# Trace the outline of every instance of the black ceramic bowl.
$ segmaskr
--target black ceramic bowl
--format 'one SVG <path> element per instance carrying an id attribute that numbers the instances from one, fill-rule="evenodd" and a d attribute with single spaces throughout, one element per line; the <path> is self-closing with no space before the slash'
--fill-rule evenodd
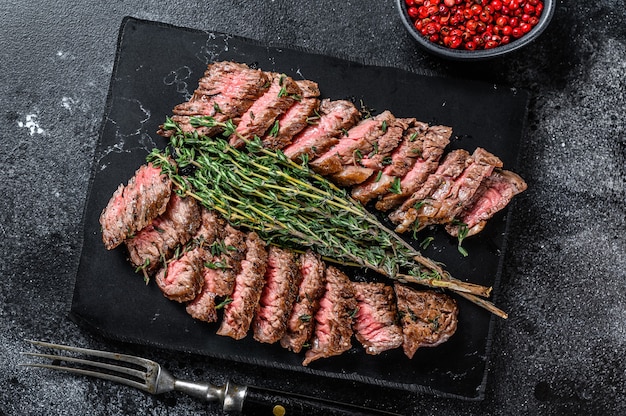
<path id="1" fill-rule="evenodd" d="M 406 0 L 396 0 L 396 5 L 404 26 L 418 43 L 422 47 L 433 54 L 447 59 L 461 61 L 474 61 L 490 59 L 505 55 L 524 47 L 535 40 L 546 28 L 549 24 L 553 16 L 556 5 L 556 0 L 543 0 L 544 8 L 541 14 L 539 21 L 529 32 L 505 45 L 498 46 L 491 49 L 478 49 L 474 50 L 456 49 L 443 46 L 433 42 L 418 32 L 408 14 Z"/>

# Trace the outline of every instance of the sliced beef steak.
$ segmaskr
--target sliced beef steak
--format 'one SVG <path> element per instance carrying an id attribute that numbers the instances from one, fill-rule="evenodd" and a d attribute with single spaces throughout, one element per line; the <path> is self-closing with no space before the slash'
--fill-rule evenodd
<path id="1" fill-rule="evenodd" d="M 161 169 L 153 167 L 151 163 L 140 167 L 126 185 L 120 185 L 110 199 L 107 205 L 102 212 L 99 219 L 102 230 L 102 238 L 106 248 L 110 250 L 116 247 L 136 232 L 144 228 L 158 216 L 162 214 L 165 210 L 171 194 L 171 182 L 168 176 L 162 173 Z"/>
<path id="2" fill-rule="evenodd" d="M 309 126 L 296 135 L 290 145 L 283 149 L 286 156 L 291 159 L 297 161 L 301 161 L 304 154 L 310 160 L 323 153 L 333 145 L 338 142 L 340 137 L 360 119 L 360 113 L 357 109 L 351 102 L 343 100 L 330 101 L 328 98 L 321 101 L 318 113 L 315 117 L 310 117 L 308 121 Z"/>
<path id="3" fill-rule="evenodd" d="M 169 259 L 175 248 L 188 242 L 200 226 L 201 218 L 199 206 L 193 198 L 182 198 L 173 192 L 170 198 L 164 213 L 155 219 L 133 237 L 125 241 L 131 263 L 137 268 L 143 268 L 148 272 L 154 271 L 159 267 L 163 260 Z"/>
<path id="4" fill-rule="evenodd" d="M 261 295 L 257 311 L 253 321 L 253 327 L 254 339 L 260 342 L 271 343 L 279 341 L 285 333 L 288 319 L 297 295 L 301 276 L 298 272 L 295 252 L 274 246 L 270 246 L 268 253 L 268 260 L 265 278 L 266 282 Z"/>
<path id="5" fill-rule="evenodd" d="M 431 174 L 419 190 L 413 194 L 397 209 L 389 215 L 390 220 L 397 225 L 396 232 L 402 233 L 408 230 L 417 220 L 420 214 L 422 207 L 430 201 L 431 194 L 434 192 L 443 184 L 451 182 L 462 173 L 470 160 L 470 156 L 468 152 L 462 149 L 458 149 L 449 153 L 441 164 L 437 169 L 435 173 Z"/>
<path id="6" fill-rule="evenodd" d="M 353 127 L 344 135 L 340 138 L 339 142 L 323 154 L 309 164 L 314 171 L 321 175 L 326 176 L 339 173 L 344 165 L 359 165 L 362 158 L 374 150 L 375 145 L 388 129 L 386 128 L 395 121 L 395 117 L 388 110 L 374 117 L 363 120 Z"/>
<path id="7" fill-rule="evenodd" d="M 377 171 L 385 168 L 391 161 L 391 155 L 395 149 L 397 149 L 403 139 L 404 133 L 415 121 L 415 119 L 404 119 L 400 118 L 392 121 L 390 125 L 385 126 L 385 132 L 375 145 L 373 150 L 368 154 L 363 157 L 360 161 L 360 165 Z"/>
<path id="8" fill-rule="evenodd" d="M 325 291 L 326 284 L 325 269 L 325 265 L 320 256 L 309 250 L 300 255 L 299 263 L 299 273 L 301 277 L 301 281 L 298 288 L 298 293 L 288 321 L 285 335 L 281 338 L 281 345 L 297 353 L 301 351 L 306 342 L 310 339 L 314 328 L 314 317 L 319 308 L 319 302 Z"/>
<path id="9" fill-rule="evenodd" d="M 292 142 L 294 136 L 307 127 L 309 118 L 314 115 L 320 104 L 319 98 L 320 93 L 317 83 L 306 80 L 295 81 L 302 92 L 301 98 L 294 103 L 290 108 L 275 121 L 275 126 L 267 133 L 263 139 L 263 146 L 273 149 L 283 149 Z"/>
<path id="10" fill-rule="evenodd" d="M 267 75 L 270 79 L 270 83 L 269 87 L 262 96 L 257 99 L 241 117 L 235 131 L 230 137 L 230 144 L 235 147 L 240 147 L 244 144 L 244 140 L 251 140 L 256 136 L 263 137 L 280 115 L 287 111 L 296 101 L 301 98 L 301 90 L 297 83 L 291 78 L 283 74 L 271 73 Z"/>
<path id="11" fill-rule="evenodd" d="M 470 200 L 484 179 L 492 173 L 494 168 L 502 166 L 502 162 L 494 155 L 481 148 L 477 148 L 472 155 L 466 167 L 460 175 L 451 182 L 447 181 L 442 182 L 436 191 L 432 193 L 427 203 L 423 205 L 417 221 L 419 221 L 421 227 L 431 224 L 445 224 L 451 222 L 462 209 Z"/>
<path id="12" fill-rule="evenodd" d="M 411 146 L 411 150 L 417 157 L 413 159 L 413 164 L 402 176 L 396 174 L 405 170 L 405 165 L 392 164 L 394 177 L 401 176 L 400 184 L 398 192 L 389 193 L 383 196 L 376 204 L 376 209 L 383 211 L 387 211 L 399 205 L 408 197 L 418 191 L 430 175 L 438 168 L 440 159 L 444 151 L 444 148 L 448 145 L 452 131 L 448 126 L 433 126 L 428 129 L 423 136 L 416 140 L 421 146 Z"/>
<path id="13" fill-rule="evenodd" d="M 268 257 L 264 242 L 260 239 L 256 233 L 250 232 L 246 238 L 246 245 L 247 249 L 245 258 L 241 263 L 241 271 L 236 275 L 234 291 L 231 296 L 232 302 L 225 306 L 223 320 L 216 334 L 231 337 L 235 339 L 241 339 L 245 337 L 249 329 L 260 298 L 261 292 L 265 282 L 264 278 L 266 270 Z"/>
<path id="14" fill-rule="evenodd" d="M 201 273 L 202 263 L 202 250 L 195 249 L 186 252 L 179 258 L 168 261 L 166 265 L 158 272 L 155 279 L 159 288 L 168 299 L 180 302 L 186 302 L 194 299 L 202 289 L 203 281 Z"/>
<path id="15" fill-rule="evenodd" d="M 431 291 L 419 291 L 398 283 L 394 285 L 396 295 L 398 311 L 401 319 L 403 336 L 403 350 L 408 357 L 412 358 L 419 347 L 434 347 L 446 341 L 455 333 L 457 326 L 458 309 L 455 301 L 450 297 L 444 294 Z"/>
<path id="16" fill-rule="evenodd" d="M 326 291 L 320 302 L 320 307 L 315 316 L 315 328 L 311 348 L 305 354 L 305 358 L 302 364 L 306 366 L 315 360 L 341 354 L 351 348 L 352 326 L 352 320 L 357 308 L 357 302 L 352 284 L 343 272 L 332 266 L 328 266 L 325 271 L 326 279 Z"/>
<path id="17" fill-rule="evenodd" d="M 220 238 L 226 226 L 226 222 L 221 215 L 214 211 L 206 209 L 205 207 L 201 207 L 201 219 L 200 226 L 193 238 L 197 245 L 206 246 L 210 245 Z"/>
<path id="18" fill-rule="evenodd" d="M 259 70 L 250 68 L 244 64 L 229 62 L 217 62 L 208 65 L 203 77 L 199 81 L 199 85 L 189 101 L 176 106 L 173 110 L 172 120 L 178 123 L 182 130 L 189 132 L 196 131 L 202 135 L 212 136 L 222 130 L 217 127 L 195 127 L 190 124 L 190 118 L 194 116 L 210 116 L 220 123 L 228 120 L 237 118 L 246 112 L 249 108 L 267 89 L 268 79 L 267 74 Z M 172 132 L 161 127 L 158 133 L 166 137 L 170 136 Z"/>
<path id="19" fill-rule="evenodd" d="M 226 300 L 232 293 L 236 276 L 241 270 L 241 261 L 246 255 L 245 234 L 226 223 L 219 231 L 218 237 L 209 244 L 204 244 L 203 266 L 201 272 L 204 283 L 201 291 L 195 299 L 188 304 L 186 309 L 189 314 L 196 319 L 209 322 L 215 322 L 218 318 L 216 307 L 216 300 Z M 217 224 L 222 225 L 226 222 L 219 217 Z"/>
<path id="20" fill-rule="evenodd" d="M 358 311 L 355 316 L 353 326 L 356 338 L 364 346 L 366 353 L 374 355 L 379 354 L 384 351 L 400 347 L 403 342 L 402 328 L 397 324 L 397 308 L 393 288 L 382 283 L 372 283 L 358 282 L 353 284 L 358 304 Z"/>
<path id="21" fill-rule="evenodd" d="M 462 224 L 449 224 L 445 226 L 448 233 L 454 236 L 458 236 L 460 228 L 463 227 L 467 230 L 466 236 L 470 236 L 479 232 L 484 228 L 486 221 L 492 217 L 496 213 L 506 207 L 514 196 L 526 190 L 527 186 L 526 182 L 518 175 L 512 172 L 499 169 L 495 169 L 490 176 L 485 179 L 481 184 L 471 200 L 457 217 L 457 220 Z"/>
<path id="22" fill-rule="evenodd" d="M 339 172 L 332 175 L 329 178 L 332 182 L 338 186 L 343 187 L 348 187 L 360 184 L 367 180 L 374 173 L 374 169 L 358 166 L 351 165 L 349 166 L 343 166 Z"/>

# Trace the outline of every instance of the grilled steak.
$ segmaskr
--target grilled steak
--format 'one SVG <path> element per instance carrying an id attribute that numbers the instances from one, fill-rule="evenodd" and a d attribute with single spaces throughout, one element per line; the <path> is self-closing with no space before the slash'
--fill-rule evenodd
<path id="1" fill-rule="evenodd" d="M 499 169 L 495 169 L 490 176 L 483 180 L 479 188 L 472 199 L 464 208 L 457 218 L 462 225 L 454 224 L 450 224 L 446 226 L 447 232 L 454 236 L 458 236 L 460 227 L 466 227 L 468 237 L 479 232 L 484 228 L 486 221 L 508 204 L 514 196 L 524 191 L 527 187 L 525 181 L 518 175 L 512 172 Z"/>
<path id="2" fill-rule="evenodd" d="M 309 164 L 314 171 L 321 175 L 326 176 L 339 173 L 344 165 L 358 165 L 363 157 L 373 151 L 375 145 L 381 137 L 385 134 L 387 127 L 395 121 L 395 118 L 388 110 L 374 117 L 363 120 L 355 126 L 348 130 L 347 134 L 341 137 L 339 142 L 330 149 Z"/>
<path id="3" fill-rule="evenodd" d="M 231 295 L 234 285 L 235 277 L 241 270 L 241 261 L 244 257 L 246 251 L 245 234 L 227 224 L 224 226 L 225 221 L 218 217 L 216 213 L 212 212 L 206 218 L 214 219 L 218 232 L 217 236 L 224 239 L 216 239 L 209 244 L 205 242 L 202 268 L 201 273 L 204 283 L 201 291 L 195 299 L 188 304 L 186 310 L 193 318 L 209 322 L 214 322 L 218 319 L 216 307 L 216 300 Z"/>
<path id="4" fill-rule="evenodd" d="M 419 291 L 397 282 L 394 286 L 397 300 L 398 311 L 401 319 L 403 336 L 403 350 L 408 357 L 412 358 L 419 347 L 434 347 L 448 340 L 456 332 L 458 309 L 456 303 L 452 298 L 444 294 L 431 291 Z"/>
<path id="5" fill-rule="evenodd" d="M 116 247 L 129 237 L 146 226 L 154 219 L 165 211 L 171 192 L 171 182 L 168 176 L 162 173 L 160 169 L 148 164 L 140 167 L 126 185 L 120 185 L 110 199 L 107 205 L 102 212 L 99 219 L 102 230 L 102 238 L 106 248 L 110 250 Z"/>
<path id="6" fill-rule="evenodd" d="M 282 149 L 291 143 L 293 137 L 309 125 L 307 121 L 317 110 L 320 103 L 319 97 L 320 93 L 318 86 L 315 82 L 304 80 L 295 81 L 302 92 L 302 97 L 293 104 L 284 114 L 280 116 L 276 122 L 278 127 L 277 131 L 271 131 L 264 136 L 262 144 L 266 147 L 274 149 Z"/>
<path id="7" fill-rule="evenodd" d="M 309 250 L 300 255 L 299 273 L 301 278 L 296 299 L 287 323 L 286 333 L 281 340 L 281 345 L 297 353 L 301 351 L 302 348 L 311 337 L 314 328 L 313 324 L 315 315 L 319 308 L 319 301 L 325 291 L 326 280 L 325 273 L 325 266 L 319 255 L 318 255 Z"/>
<path id="8" fill-rule="evenodd" d="M 452 130 L 448 127 L 444 126 L 433 126 L 428 129 L 423 136 L 419 138 L 418 144 L 421 143 L 421 147 L 411 146 L 411 151 L 418 156 L 414 161 L 410 169 L 404 173 L 400 181 L 399 192 L 395 193 L 389 193 L 381 198 L 376 204 L 376 209 L 383 211 L 387 211 L 399 205 L 408 197 L 417 191 L 424 183 L 430 174 L 436 171 L 445 147 L 448 145 Z M 405 170 L 404 165 L 399 166 L 392 164 L 396 176 L 401 176 L 396 174 Z"/>
<path id="9" fill-rule="evenodd" d="M 201 273 L 202 261 L 202 249 L 195 249 L 183 253 L 180 258 L 169 261 L 157 274 L 155 279 L 162 292 L 168 299 L 180 302 L 186 302 L 194 299 L 200 291 L 202 287 L 203 281 Z"/>
<path id="10" fill-rule="evenodd" d="M 315 316 L 315 328 L 311 348 L 305 354 L 305 358 L 302 364 L 305 366 L 315 360 L 341 354 L 351 348 L 352 324 L 353 316 L 357 308 L 357 303 L 354 290 L 351 283 L 345 274 L 333 266 L 328 266 L 325 271 L 326 281 L 326 291 L 320 302 L 320 307 Z"/>
<path id="11" fill-rule="evenodd" d="M 292 160 L 301 161 L 303 155 L 307 155 L 308 159 L 310 160 L 323 153 L 333 145 L 339 141 L 339 137 L 343 135 L 345 131 L 354 125 L 360 117 L 360 113 L 351 102 L 343 100 L 332 101 L 328 99 L 323 99 L 320 104 L 318 116 L 311 117 L 309 121 L 311 124 L 295 136 L 292 143 L 284 149 L 285 155 Z"/>
<path id="12" fill-rule="evenodd" d="M 353 284 L 358 304 L 358 311 L 354 318 L 353 328 L 358 341 L 365 347 L 365 351 L 369 354 L 375 355 L 387 350 L 396 348 L 401 346 L 403 342 L 402 328 L 397 324 L 397 313 L 396 302 L 393 288 L 382 283 L 369 283 L 359 282 Z"/>
<path id="13" fill-rule="evenodd" d="M 256 233 L 250 232 L 246 238 L 246 244 L 247 250 L 245 258 L 241 263 L 241 271 L 236 275 L 234 291 L 231 296 L 232 302 L 226 305 L 222 322 L 217 332 L 218 335 L 229 336 L 235 339 L 240 339 L 245 337 L 249 329 L 260 298 L 261 292 L 265 282 L 264 277 L 266 270 L 268 257 L 264 242 L 260 239 Z"/>
<path id="14" fill-rule="evenodd" d="M 241 117 L 235 131 L 230 137 L 230 144 L 235 147 L 240 147 L 244 144 L 244 140 L 251 140 L 256 136 L 263 137 L 279 116 L 289 109 L 301 96 L 301 89 L 293 79 L 283 74 L 271 73 L 268 76 L 270 80 L 270 85 L 263 95 L 257 99 Z"/>
<path id="15" fill-rule="evenodd" d="M 452 221 L 455 217 L 468 202 L 474 194 L 485 177 L 489 176 L 495 167 L 502 167 L 502 162 L 496 156 L 481 148 L 477 148 L 472 155 L 467 166 L 459 176 L 451 182 L 446 181 L 442 182 L 436 191 L 432 193 L 427 203 L 423 205 L 422 209 L 418 218 L 421 227 L 431 224 L 439 223 L 444 224 Z"/>
<path id="16" fill-rule="evenodd" d="M 415 119 L 395 119 L 390 125 L 386 126 L 386 130 L 375 145 L 373 150 L 369 154 L 364 156 L 360 161 L 360 165 L 376 170 L 376 171 L 384 169 L 390 162 L 392 152 L 397 149 L 403 138 L 404 133 L 415 121 Z"/>
<path id="17" fill-rule="evenodd" d="M 223 234 L 226 222 L 217 212 L 201 207 L 201 223 L 193 238 L 196 244 L 203 246 L 209 246 L 218 239 Z"/>
<path id="18" fill-rule="evenodd" d="M 451 182 L 462 173 L 470 159 L 469 153 L 463 149 L 459 149 L 449 153 L 444 160 L 435 173 L 431 174 L 420 189 L 413 194 L 397 209 L 389 215 L 390 220 L 397 225 L 396 232 L 401 233 L 406 232 L 418 218 L 421 212 L 421 208 L 429 202 L 431 194 L 439 188 L 442 184 Z"/>
<path id="19" fill-rule="evenodd" d="M 351 166 L 343 166 L 339 172 L 334 174 L 330 176 L 330 180 L 335 184 L 342 187 L 348 187 L 360 184 L 367 180 L 374 173 L 374 169 L 358 166 L 349 165 Z"/>
<path id="20" fill-rule="evenodd" d="M 260 97 L 267 88 L 268 79 L 266 74 L 262 71 L 250 68 L 246 65 L 232 62 L 217 62 L 208 65 L 203 77 L 199 81 L 199 85 L 189 101 L 176 106 L 173 110 L 172 120 L 178 123 L 183 131 L 196 131 L 200 134 L 210 136 L 220 132 L 221 128 L 193 127 L 190 123 L 190 116 L 210 116 L 220 123 L 228 120 L 237 118 L 247 111 L 252 104 Z M 171 135 L 171 131 L 163 130 L 162 125 L 158 133 L 166 137 Z"/>
<path id="21" fill-rule="evenodd" d="M 253 321 L 254 339 L 260 342 L 273 343 L 281 339 L 285 333 L 288 319 L 298 292 L 298 287 L 301 276 L 298 271 L 295 252 L 274 246 L 270 246 L 268 253 L 268 260 L 265 278 L 266 282 L 261 295 L 257 311 Z"/>
<path id="22" fill-rule="evenodd" d="M 222 296 L 226 296 L 232 293 L 236 277 L 240 273 L 242 266 L 242 260 L 246 257 L 247 246 L 245 233 L 227 224 L 224 228 L 223 233 L 223 240 L 214 242 L 209 248 L 214 257 L 206 260 L 206 267 L 214 268 L 217 278 L 214 282 L 214 289 L 216 294 Z"/>
<path id="23" fill-rule="evenodd" d="M 218 320 L 218 316 L 216 308 L 216 296 L 215 281 L 219 279 L 219 277 L 215 269 L 207 267 L 203 267 L 200 273 L 203 283 L 202 288 L 195 298 L 188 303 L 186 307 L 186 310 L 189 315 L 196 319 L 207 322 L 215 322 Z"/>
<path id="24" fill-rule="evenodd" d="M 199 206 L 193 198 L 181 198 L 177 194 L 172 193 L 164 213 L 155 219 L 133 237 L 125 241 L 131 263 L 137 268 L 143 268 L 148 272 L 156 271 L 162 260 L 170 258 L 175 248 L 189 241 L 200 225 L 201 219 Z"/>

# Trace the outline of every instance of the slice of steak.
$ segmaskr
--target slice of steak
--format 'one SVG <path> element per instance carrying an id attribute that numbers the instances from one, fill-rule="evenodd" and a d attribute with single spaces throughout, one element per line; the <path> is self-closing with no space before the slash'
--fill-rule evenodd
<path id="1" fill-rule="evenodd" d="M 469 202 L 477 190 L 483 180 L 490 175 L 495 167 L 501 167 L 502 163 L 500 159 L 486 150 L 479 147 L 473 153 L 468 165 L 461 174 L 451 182 L 444 181 L 435 192 L 433 192 L 427 203 L 423 205 L 418 221 L 422 227 L 431 224 L 445 224 L 453 221 L 456 216 Z"/>
<path id="2" fill-rule="evenodd" d="M 165 297 L 178 302 L 186 302 L 194 299 L 202 289 L 203 281 L 201 272 L 202 264 L 202 250 L 193 249 L 184 253 L 179 258 L 170 260 L 156 275 L 155 280 Z"/>
<path id="3" fill-rule="evenodd" d="M 218 319 L 216 304 L 215 281 L 219 279 L 215 269 L 204 267 L 201 272 L 203 282 L 202 289 L 198 295 L 186 305 L 186 312 L 195 319 L 207 322 L 216 322 Z"/>
<path id="4" fill-rule="evenodd" d="M 414 159 L 412 167 L 403 175 L 400 181 L 399 192 L 389 193 L 381 198 L 376 204 L 376 209 L 383 211 L 387 211 L 399 205 L 408 197 L 417 191 L 424 183 L 427 179 L 429 175 L 436 171 L 438 167 L 440 159 L 444 152 L 444 148 L 448 145 L 452 131 L 448 126 L 434 126 L 429 128 L 420 140 L 422 144 L 421 148 L 417 147 L 412 147 L 412 151 L 419 156 Z M 400 171 L 405 170 L 400 167 Z"/>
<path id="5" fill-rule="evenodd" d="M 215 293 L 220 296 L 228 296 L 233 292 L 236 276 L 241 272 L 242 262 L 246 256 L 247 248 L 246 237 L 245 233 L 227 224 L 224 228 L 222 235 L 224 240 L 216 241 L 207 248 L 214 257 L 205 259 L 205 267 L 212 268 L 215 270 L 216 278 L 213 284 Z"/>
<path id="6" fill-rule="evenodd" d="M 281 338 L 281 344 L 283 347 L 299 353 L 308 340 L 311 338 L 314 327 L 314 317 L 319 308 L 319 302 L 325 291 L 326 284 L 325 269 L 325 265 L 318 254 L 309 250 L 300 255 L 299 263 L 299 273 L 301 277 L 301 281 L 298 287 L 298 293 L 288 321 L 285 335 Z"/>
<path id="7" fill-rule="evenodd" d="M 267 88 L 268 80 L 266 73 L 256 69 L 251 68 L 244 64 L 224 61 L 209 64 L 202 78 L 200 78 L 198 87 L 189 101 L 178 105 L 173 110 L 172 120 L 178 123 L 182 130 L 189 132 L 196 131 L 202 135 L 213 136 L 222 130 L 217 127 L 212 128 L 206 127 L 193 127 L 190 123 L 191 116 L 210 116 L 220 123 L 228 120 L 237 118 L 247 111 L 252 104 L 260 97 Z M 157 133 L 168 138 L 173 133 L 161 127 Z"/>
<path id="8" fill-rule="evenodd" d="M 339 355 L 351 348 L 351 338 L 353 333 L 352 324 L 353 317 L 357 309 L 357 302 L 351 282 L 343 272 L 332 266 L 328 266 L 325 271 L 326 281 L 326 291 L 320 302 L 320 307 L 315 316 L 315 328 L 311 348 L 305 354 L 305 358 L 302 364 L 305 366 L 318 359 Z"/>
<path id="9" fill-rule="evenodd" d="M 233 290 L 236 275 L 241 272 L 241 261 L 245 256 L 246 251 L 245 234 L 227 224 L 220 230 L 219 237 L 210 244 L 206 244 L 201 248 L 204 252 L 201 274 L 204 282 L 202 290 L 195 299 L 188 304 L 186 309 L 189 314 L 196 319 L 208 322 L 216 322 L 218 318 L 216 302 L 221 299 L 227 302 Z M 221 217 L 218 224 L 222 222 Z"/>
<path id="10" fill-rule="evenodd" d="M 241 339 L 245 337 L 249 329 L 260 298 L 261 292 L 265 282 L 264 278 L 267 265 L 268 255 L 265 248 L 265 244 L 256 233 L 250 232 L 246 238 L 246 244 L 247 250 L 245 258 L 241 263 L 241 271 L 236 275 L 234 291 L 231 296 L 232 302 L 225 306 L 223 320 L 217 332 L 218 335 L 229 336 L 235 339 Z"/>
<path id="11" fill-rule="evenodd" d="M 265 278 L 266 282 L 262 292 L 257 310 L 252 325 L 255 340 L 266 343 L 274 343 L 280 340 L 286 332 L 287 322 L 297 295 L 301 276 L 298 272 L 295 252 L 274 246 L 270 246 L 268 253 L 268 260 Z"/>
<path id="12" fill-rule="evenodd" d="M 387 350 L 400 347 L 403 343 L 402 329 L 397 323 L 397 310 L 394 292 L 392 287 L 381 283 L 374 283 L 358 282 L 353 284 L 358 304 L 358 311 L 354 318 L 353 328 L 357 339 L 365 348 L 366 353 L 375 355 Z"/>
<path id="13" fill-rule="evenodd" d="M 298 80 L 296 82 L 302 92 L 302 98 L 298 100 L 283 114 L 276 120 L 274 125 L 263 139 L 263 146 L 273 149 L 283 149 L 291 143 L 295 135 L 302 131 L 308 124 L 309 117 L 313 116 L 319 107 L 320 103 L 319 97 L 320 93 L 318 86 L 315 82 L 306 80 Z"/>
<path id="14" fill-rule="evenodd" d="M 201 206 L 201 219 L 200 226 L 193 238 L 197 245 L 204 246 L 210 245 L 218 239 L 223 233 L 227 223 L 220 214 Z"/>
<path id="15" fill-rule="evenodd" d="M 308 121 L 309 125 L 294 137 L 292 143 L 283 150 L 287 157 L 298 162 L 302 160 L 302 155 L 307 155 L 309 161 L 323 153 L 333 145 L 338 142 L 340 137 L 360 119 L 360 113 L 357 109 L 351 102 L 344 100 L 340 100 L 332 101 L 328 99 L 323 99 L 320 104 L 318 115 L 310 117 Z"/>
<path id="16" fill-rule="evenodd" d="M 331 175 L 340 172 L 344 165 L 358 165 L 363 157 L 373 151 L 375 145 L 386 132 L 388 127 L 395 121 L 395 117 L 388 110 L 376 116 L 363 120 L 353 127 L 344 135 L 340 138 L 339 142 L 323 154 L 309 163 L 312 169 L 317 173 L 324 176 Z"/>
<path id="17" fill-rule="evenodd" d="M 389 215 L 389 219 L 395 224 L 397 224 L 395 231 L 399 233 L 406 232 L 418 219 L 423 206 L 430 201 L 432 193 L 436 191 L 442 184 L 450 183 L 463 172 L 470 159 L 470 155 L 466 150 L 458 149 L 449 153 L 441 164 L 437 169 L 435 173 L 431 174 L 421 187 L 413 194 L 397 209 Z"/>
<path id="18" fill-rule="evenodd" d="M 244 140 L 252 140 L 256 135 L 260 138 L 264 136 L 272 126 L 279 116 L 289 109 L 295 102 L 301 98 L 301 90 L 297 83 L 291 78 L 283 74 L 273 73 L 269 73 L 270 83 L 269 87 L 262 96 L 257 99 L 241 117 L 237 125 L 235 132 L 231 135 L 229 140 L 231 145 L 235 147 L 240 147 L 244 145 Z"/>
<path id="19" fill-rule="evenodd" d="M 434 347 L 448 340 L 456 331 L 458 320 L 458 309 L 456 303 L 452 298 L 445 294 L 432 291 L 419 291 L 402 284 L 396 283 L 394 287 L 396 293 L 398 312 L 401 320 L 403 336 L 403 350 L 408 357 L 412 358 L 419 347 Z"/>
<path id="20" fill-rule="evenodd" d="M 170 258 L 177 246 L 187 243 L 192 237 L 200 226 L 201 218 L 199 206 L 194 198 L 183 198 L 174 193 L 172 193 L 164 213 L 155 219 L 151 223 L 125 242 L 131 263 L 137 268 L 142 268 L 149 273 L 155 271 L 163 262 Z"/>
<path id="21" fill-rule="evenodd" d="M 164 212 L 171 195 L 171 182 L 168 176 L 162 173 L 161 169 L 153 167 L 151 163 L 140 167 L 126 185 L 119 185 L 101 214 L 99 220 L 102 230 L 102 238 L 106 249 L 110 250 L 116 247 L 129 237 L 146 226 Z"/>
<path id="22" fill-rule="evenodd" d="M 332 182 L 338 186 L 343 187 L 348 187 L 360 184 L 367 180 L 374 173 L 374 169 L 358 166 L 351 165 L 347 166 L 343 166 L 339 172 L 332 175 L 329 178 Z"/>
<path id="23" fill-rule="evenodd" d="M 386 131 L 374 146 L 374 149 L 360 160 L 360 165 L 376 170 L 376 171 L 384 169 L 391 161 L 391 155 L 398 147 L 402 141 L 406 130 L 415 122 L 415 119 L 408 119 L 400 118 L 392 121 L 390 125 L 386 126 Z"/>
<path id="24" fill-rule="evenodd" d="M 499 169 L 495 169 L 490 176 L 483 181 L 472 199 L 464 208 L 462 212 L 458 215 L 457 220 L 453 223 L 446 225 L 446 231 L 453 236 L 458 236 L 459 232 L 462 227 L 466 229 L 466 236 L 475 235 L 483 229 L 487 221 L 496 213 L 506 207 L 514 196 L 526 190 L 527 186 L 526 182 L 518 175 L 510 171 Z"/>

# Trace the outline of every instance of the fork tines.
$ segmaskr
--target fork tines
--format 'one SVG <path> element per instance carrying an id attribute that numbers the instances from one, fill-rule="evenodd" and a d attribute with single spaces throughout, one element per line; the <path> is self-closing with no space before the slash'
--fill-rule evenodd
<path id="1" fill-rule="evenodd" d="M 153 361 L 135 356 L 68 346 L 38 341 L 26 340 L 34 346 L 70 353 L 75 355 L 68 355 L 27 352 L 23 352 L 22 355 L 39 358 L 52 361 L 43 363 L 26 363 L 21 365 L 30 367 L 45 368 L 95 377 L 120 383 L 150 392 L 154 385 L 153 381 L 158 373 L 159 365 Z M 93 359 L 81 358 L 75 354 L 97 358 Z M 120 365 L 125 363 L 131 366 Z"/>

